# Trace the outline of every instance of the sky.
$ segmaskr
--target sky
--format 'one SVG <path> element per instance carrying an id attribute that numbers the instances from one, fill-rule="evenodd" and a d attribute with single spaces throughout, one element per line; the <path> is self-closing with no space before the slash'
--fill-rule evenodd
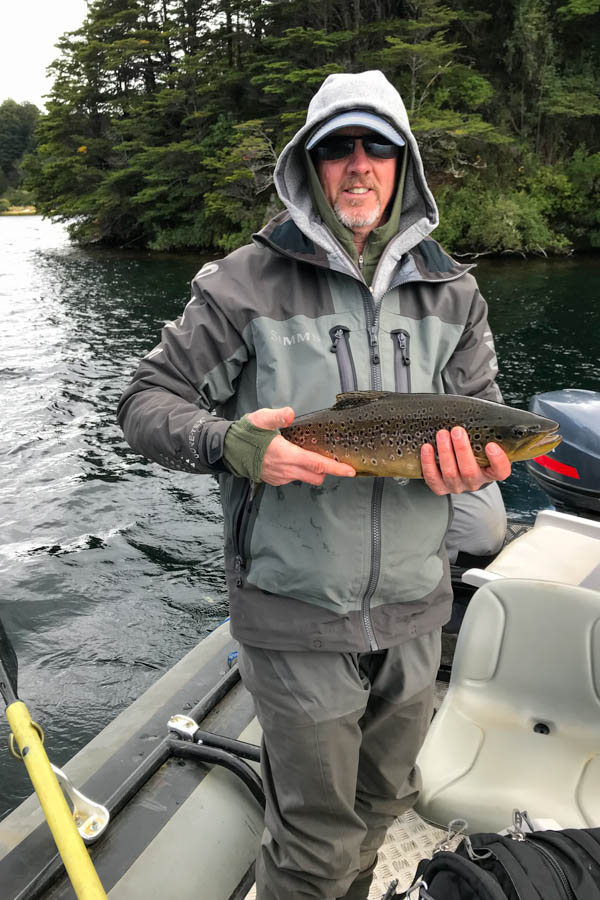
<path id="1" fill-rule="evenodd" d="M 43 96 L 51 88 L 51 82 L 46 76 L 46 68 L 58 55 L 54 45 L 63 33 L 78 28 L 85 18 L 87 7 L 85 0 L 12 0 L 2 8 L 3 39 L 0 60 L 0 103 L 9 98 L 19 102 L 30 101 L 43 110 L 45 102 Z"/>

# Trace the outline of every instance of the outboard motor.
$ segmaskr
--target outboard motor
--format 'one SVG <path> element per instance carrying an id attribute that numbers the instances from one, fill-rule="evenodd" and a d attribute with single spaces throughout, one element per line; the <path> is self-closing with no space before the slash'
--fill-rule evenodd
<path id="1" fill-rule="evenodd" d="M 567 389 L 534 395 L 528 406 L 530 411 L 559 422 L 562 441 L 551 453 L 526 462 L 527 469 L 534 479 L 559 508 L 567 508 L 569 512 L 600 519 L 600 393 L 581 389 Z"/>

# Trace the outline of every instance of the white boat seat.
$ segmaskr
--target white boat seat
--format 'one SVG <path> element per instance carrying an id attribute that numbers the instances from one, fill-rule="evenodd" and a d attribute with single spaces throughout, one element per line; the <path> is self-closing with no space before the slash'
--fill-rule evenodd
<path id="1" fill-rule="evenodd" d="M 459 634 L 448 692 L 432 723 L 417 761 L 423 778 L 423 788 L 415 809 L 425 820 L 444 827 L 455 818 L 466 818 L 469 832 L 502 830 L 511 824 L 513 809 L 527 810 L 532 817 L 554 819 L 563 827 L 600 826 L 600 591 L 554 583 L 516 579 L 501 579 L 480 587 L 471 599 Z"/>
<path id="2" fill-rule="evenodd" d="M 500 578 L 530 578 L 600 589 L 600 521 L 593 520 L 549 510 L 538 512 L 534 526 L 528 531 L 508 544 L 485 569 L 471 568 L 463 573 L 461 580 L 477 587 Z"/>

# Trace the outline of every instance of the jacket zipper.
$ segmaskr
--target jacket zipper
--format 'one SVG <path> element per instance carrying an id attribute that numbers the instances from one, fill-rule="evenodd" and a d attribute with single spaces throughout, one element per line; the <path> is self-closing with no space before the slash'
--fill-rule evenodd
<path id="1" fill-rule="evenodd" d="M 375 478 L 373 487 L 371 513 L 371 563 L 369 579 L 366 590 L 361 603 L 361 614 L 366 634 L 369 641 L 371 652 L 379 649 L 372 625 L 370 612 L 370 602 L 375 591 L 380 576 L 381 560 L 381 508 L 384 484 L 382 478 Z"/>
<path id="2" fill-rule="evenodd" d="M 247 560 L 244 552 L 248 531 L 249 521 L 256 497 L 258 489 L 261 485 L 249 482 L 244 492 L 241 510 L 237 518 L 236 527 L 233 534 L 234 552 L 234 569 L 236 577 L 236 586 L 240 588 L 243 584 L 243 580 L 242 569 L 246 570 Z"/>
<path id="3" fill-rule="evenodd" d="M 367 588 L 361 602 L 361 616 L 363 624 L 371 650 L 378 649 L 370 617 L 370 600 L 373 594 L 379 577 L 380 565 L 380 514 L 376 511 L 381 502 L 379 486 L 372 496 L 371 517 L 371 568 Z M 336 353 L 342 392 L 353 390 L 357 389 L 357 381 L 355 369 L 349 346 L 349 329 L 342 326 L 336 326 L 329 331 L 333 341 L 331 351 Z"/>
<path id="4" fill-rule="evenodd" d="M 577 900 L 565 873 L 561 865 L 554 855 L 547 849 L 539 844 L 529 835 L 525 833 L 524 838 L 541 853 L 554 871 L 560 882 L 563 888 L 565 897 L 569 900 Z"/>
<path id="5" fill-rule="evenodd" d="M 411 389 L 410 366 L 409 345 L 410 347 L 410 335 L 404 330 L 399 329 L 390 332 L 394 343 L 395 386 L 397 392 L 409 393 Z"/>
<path id="6" fill-rule="evenodd" d="M 329 331 L 332 341 L 331 352 L 335 353 L 339 371 L 341 391 L 344 392 L 355 390 L 357 386 L 357 382 L 356 373 L 350 347 L 349 336 L 350 330 L 344 326 L 335 326 Z"/>
<path id="7" fill-rule="evenodd" d="M 375 478 L 373 482 L 371 509 L 371 559 L 369 576 L 366 589 L 361 602 L 361 615 L 366 635 L 372 652 L 379 650 L 371 618 L 370 602 L 375 592 L 380 575 L 381 565 L 381 512 L 383 492 L 383 478 Z M 381 390 L 382 385 L 378 339 L 378 307 L 374 307 L 372 295 L 366 285 L 361 285 L 365 315 L 369 339 L 371 370 L 371 383 L 373 390 Z"/>
<path id="8" fill-rule="evenodd" d="M 372 497 L 371 518 L 372 552 L 370 573 L 366 591 L 361 604 L 362 618 L 372 651 L 378 650 L 370 615 L 370 602 L 379 581 L 381 565 L 381 510 L 384 485 L 383 479 L 375 478 Z M 371 353 L 371 380 L 373 390 L 381 390 L 382 386 L 378 337 L 378 319 L 385 295 L 395 289 L 398 285 L 392 285 L 375 305 L 370 289 L 361 285 Z M 402 381 L 406 381 L 406 391 L 410 391 L 410 378 L 408 368 L 410 363 L 408 333 L 400 330 L 406 340 L 400 339 L 398 346 L 401 352 L 403 370 Z M 396 369 L 396 378 L 399 376 Z"/>

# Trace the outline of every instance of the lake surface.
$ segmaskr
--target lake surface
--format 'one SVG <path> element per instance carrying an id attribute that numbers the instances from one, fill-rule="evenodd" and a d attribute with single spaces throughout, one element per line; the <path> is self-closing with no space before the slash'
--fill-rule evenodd
<path id="1" fill-rule="evenodd" d="M 156 345 L 161 325 L 179 314 L 189 299 L 189 282 L 204 260 L 199 256 L 79 249 L 70 245 L 63 228 L 35 217 L 0 217 L 0 308 L 3 327 L 0 336 L 0 581 L 0 617 L 13 640 L 19 659 L 19 689 L 34 718 L 43 725 L 51 759 L 59 766 L 228 615 L 222 568 L 221 517 L 216 484 L 213 478 L 166 471 L 139 458 L 128 448 L 115 421 L 116 403 L 140 356 Z M 499 382 L 507 402 L 524 408 L 533 393 L 570 387 L 600 390 L 598 285 L 600 257 L 575 257 L 562 260 L 480 260 L 476 275 L 488 301 L 500 364 Z M 517 464 L 513 476 L 502 488 L 510 517 L 531 520 L 538 509 L 550 506 L 548 498 L 528 480 L 523 464 Z M 8 728 L 2 717 L 0 733 L 0 819 L 31 791 L 24 769 L 5 752 Z"/>

